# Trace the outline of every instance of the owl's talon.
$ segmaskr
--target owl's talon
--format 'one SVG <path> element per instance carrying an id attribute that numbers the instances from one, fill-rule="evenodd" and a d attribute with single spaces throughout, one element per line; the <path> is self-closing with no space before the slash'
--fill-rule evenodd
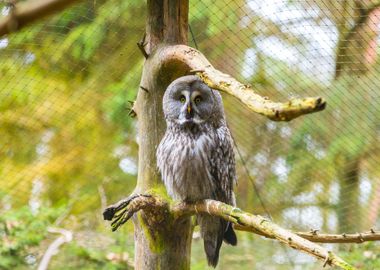
<path id="1" fill-rule="evenodd" d="M 103 219 L 106 220 L 112 220 L 113 216 L 114 218 L 115 212 L 115 208 L 113 206 L 109 206 L 111 207 L 106 208 L 103 213 Z"/>
<path id="2" fill-rule="evenodd" d="M 111 205 L 104 210 L 103 215 L 104 220 L 114 220 L 111 224 L 112 226 L 116 225 L 116 229 L 122 224 L 126 222 L 133 214 L 133 213 L 128 210 L 127 207 L 133 200 L 139 197 L 144 197 L 149 198 L 153 196 L 149 194 L 133 194 L 128 197 L 124 199 L 120 200 L 120 201 L 113 205 Z M 118 222 L 121 220 L 122 218 L 122 222 Z M 116 224 L 116 223 L 121 223 L 117 225 Z M 128 212 L 127 214 L 126 216 L 126 212 Z"/>
<path id="3" fill-rule="evenodd" d="M 137 197 L 141 196 L 138 194 L 134 194 L 124 199 L 121 200 L 115 204 L 108 207 L 104 210 L 103 215 L 104 220 L 112 220 L 117 212 L 129 205 L 130 202 Z"/>

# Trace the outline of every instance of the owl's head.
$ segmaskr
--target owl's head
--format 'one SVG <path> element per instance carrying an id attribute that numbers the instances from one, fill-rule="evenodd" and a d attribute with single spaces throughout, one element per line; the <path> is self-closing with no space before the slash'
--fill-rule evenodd
<path id="1" fill-rule="evenodd" d="M 209 87 L 198 77 L 193 75 L 181 77 L 173 81 L 168 87 L 164 95 L 163 102 L 163 109 L 166 120 L 181 125 L 200 125 L 209 122 L 213 123 L 225 118 L 224 117 L 223 107 L 220 92 L 214 90 Z"/>

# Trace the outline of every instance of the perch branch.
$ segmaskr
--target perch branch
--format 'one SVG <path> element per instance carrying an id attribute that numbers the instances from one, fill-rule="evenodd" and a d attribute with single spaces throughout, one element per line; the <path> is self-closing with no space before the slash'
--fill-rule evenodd
<path id="1" fill-rule="evenodd" d="M 213 200 L 205 200 L 194 204 L 187 204 L 181 203 L 172 208 L 172 212 L 176 215 L 180 216 L 188 214 L 203 213 L 207 213 L 214 216 L 218 216 L 235 224 L 250 228 L 271 236 L 271 238 L 274 238 L 290 247 L 307 253 L 319 259 L 323 260 L 326 264 L 338 266 L 342 269 L 356 269 L 340 258 L 324 248 L 293 233 L 283 228 L 260 216 L 254 215 L 243 211 L 238 208 Z"/>
<path id="2" fill-rule="evenodd" d="M 38 266 L 38 270 L 44 270 L 48 269 L 48 266 L 51 259 L 59 250 L 59 247 L 65 243 L 72 241 L 73 236 L 71 231 L 66 230 L 64 229 L 54 228 L 50 228 L 49 227 L 48 232 L 62 234 L 58 238 L 51 243 L 46 251 L 43 256 L 39 265 Z"/>
<path id="3" fill-rule="evenodd" d="M 0 37 L 15 31 L 19 30 L 27 25 L 44 17 L 58 12 L 64 9 L 75 2 L 79 2 L 79 0 L 41 0 L 37 1 L 27 1 L 27 2 L 11 6 L 10 9 L 9 15 L 5 17 L 0 20 Z"/>
<path id="4" fill-rule="evenodd" d="M 334 265 L 343 269 L 353 270 L 354 268 L 336 255 L 320 246 L 289 231 L 284 229 L 262 217 L 245 212 L 237 208 L 218 201 L 210 200 L 201 201 L 193 204 L 181 203 L 170 206 L 161 199 L 151 195 L 134 195 L 115 204 L 109 207 L 103 212 L 104 219 L 109 220 L 113 220 L 111 226 L 114 231 L 132 217 L 133 214 L 140 210 L 159 208 L 169 210 L 175 220 L 186 216 L 190 216 L 199 213 L 206 213 L 210 215 L 220 217 L 242 227 L 247 228 L 246 231 L 267 235 L 293 248 L 309 254 L 325 262 L 325 264 Z"/>
<path id="5" fill-rule="evenodd" d="M 289 121 L 299 116 L 310 113 L 321 111 L 326 107 L 326 103 L 321 97 L 296 98 L 284 103 L 274 102 L 255 93 L 250 85 L 244 84 L 227 74 L 225 74 L 214 68 L 202 53 L 190 47 L 183 45 L 177 45 L 173 46 L 167 46 L 163 47 L 157 51 L 159 63 L 165 68 L 172 69 L 174 65 L 186 65 L 190 73 L 195 73 L 210 87 L 227 93 L 237 98 L 250 109 L 255 112 L 263 115 L 274 121 Z"/>

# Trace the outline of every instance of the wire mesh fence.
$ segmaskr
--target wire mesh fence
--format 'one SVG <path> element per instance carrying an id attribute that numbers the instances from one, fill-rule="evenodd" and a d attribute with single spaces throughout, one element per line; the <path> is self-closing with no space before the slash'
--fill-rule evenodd
<path id="1" fill-rule="evenodd" d="M 380 82 L 379 45 L 380 1 L 331 0 L 211 1 L 190 1 L 189 30 L 190 46 L 197 47 L 216 68 L 252 85 L 257 93 L 282 102 L 294 97 L 321 96 L 327 100 L 328 106 L 323 112 L 305 116 L 289 122 L 274 122 L 251 112 L 231 96 L 223 96 L 229 125 L 236 143 L 238 169 L 237 203 L 242 209 L 269 217 L 282 226 L 297 231 L 316 229 L 330 233 L 358 232 L 379 226 L 380 196 Z M 3 227 L 0 231 L 0 269 L 35 269 L 48 245 L 56 237 L 47 231 L 48 226 L 58 226 L 74 232 L 74 237 L 51 262 L 51 269 L 118 269 L 133 268 L 133 228 L 129 223 L 118 234 L 111 234 L 107 225 L 101 220 L 101 213 L 105 206 L 130 193 L 136 184 L 138 137 L 135 120 L 129 116 L 130 104 L 136 97 L 144 59 L 136 45 L 145 31 L 146 2 L 141 1 L 91 0 L 72 6 L 61 13 L 0 39 L 0 210 Z M 223 247 L 219 269 L 316 269 L 320 267 L 313 259 L 256 236 L 239 233 L 239 247 Z M 377 269 L 379 245 L 371 244 L 360 248 L 339 247 L 342 253 L 350 256 L 366 269 Z M 192 269 L 204 269 L 207 265 L 200 242 L 195 236 L 192 255 Z M 0 4 L 1 16 L 9 16 L 13 8 L 5 2 Z M 328 249 L 339 249 L 330 244 Z"/>

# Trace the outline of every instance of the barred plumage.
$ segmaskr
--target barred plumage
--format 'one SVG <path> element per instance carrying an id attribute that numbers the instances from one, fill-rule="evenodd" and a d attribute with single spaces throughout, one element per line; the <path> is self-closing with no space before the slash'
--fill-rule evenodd
<path id="1" fill-rule="evenodd" d="M 235 162 L 231 135 L 226 124 L 221 96 L 219 92 L 211 89 L 196 76 L 184 76 L 172 82 L 165 93 L 163 101 L 163 108 L 167 125 L 167 130 L 157 150 L 157 163 L 167 190 L 168 194 L 175 199 L 187 201 L 194 201 L 204 199 L 215 199 L 235 206 L 233 187 L 236 180 Z M 204 245 L 209 265 L 216 267 L 219 257 L 219 252 L 223 239 L 229 244 L 236 245 L 236 236 L 230 224 L 222 219 L 205 215 L 198 215 L 197 219 L 201 229 L 201 234 L 204 240 Z"/>

